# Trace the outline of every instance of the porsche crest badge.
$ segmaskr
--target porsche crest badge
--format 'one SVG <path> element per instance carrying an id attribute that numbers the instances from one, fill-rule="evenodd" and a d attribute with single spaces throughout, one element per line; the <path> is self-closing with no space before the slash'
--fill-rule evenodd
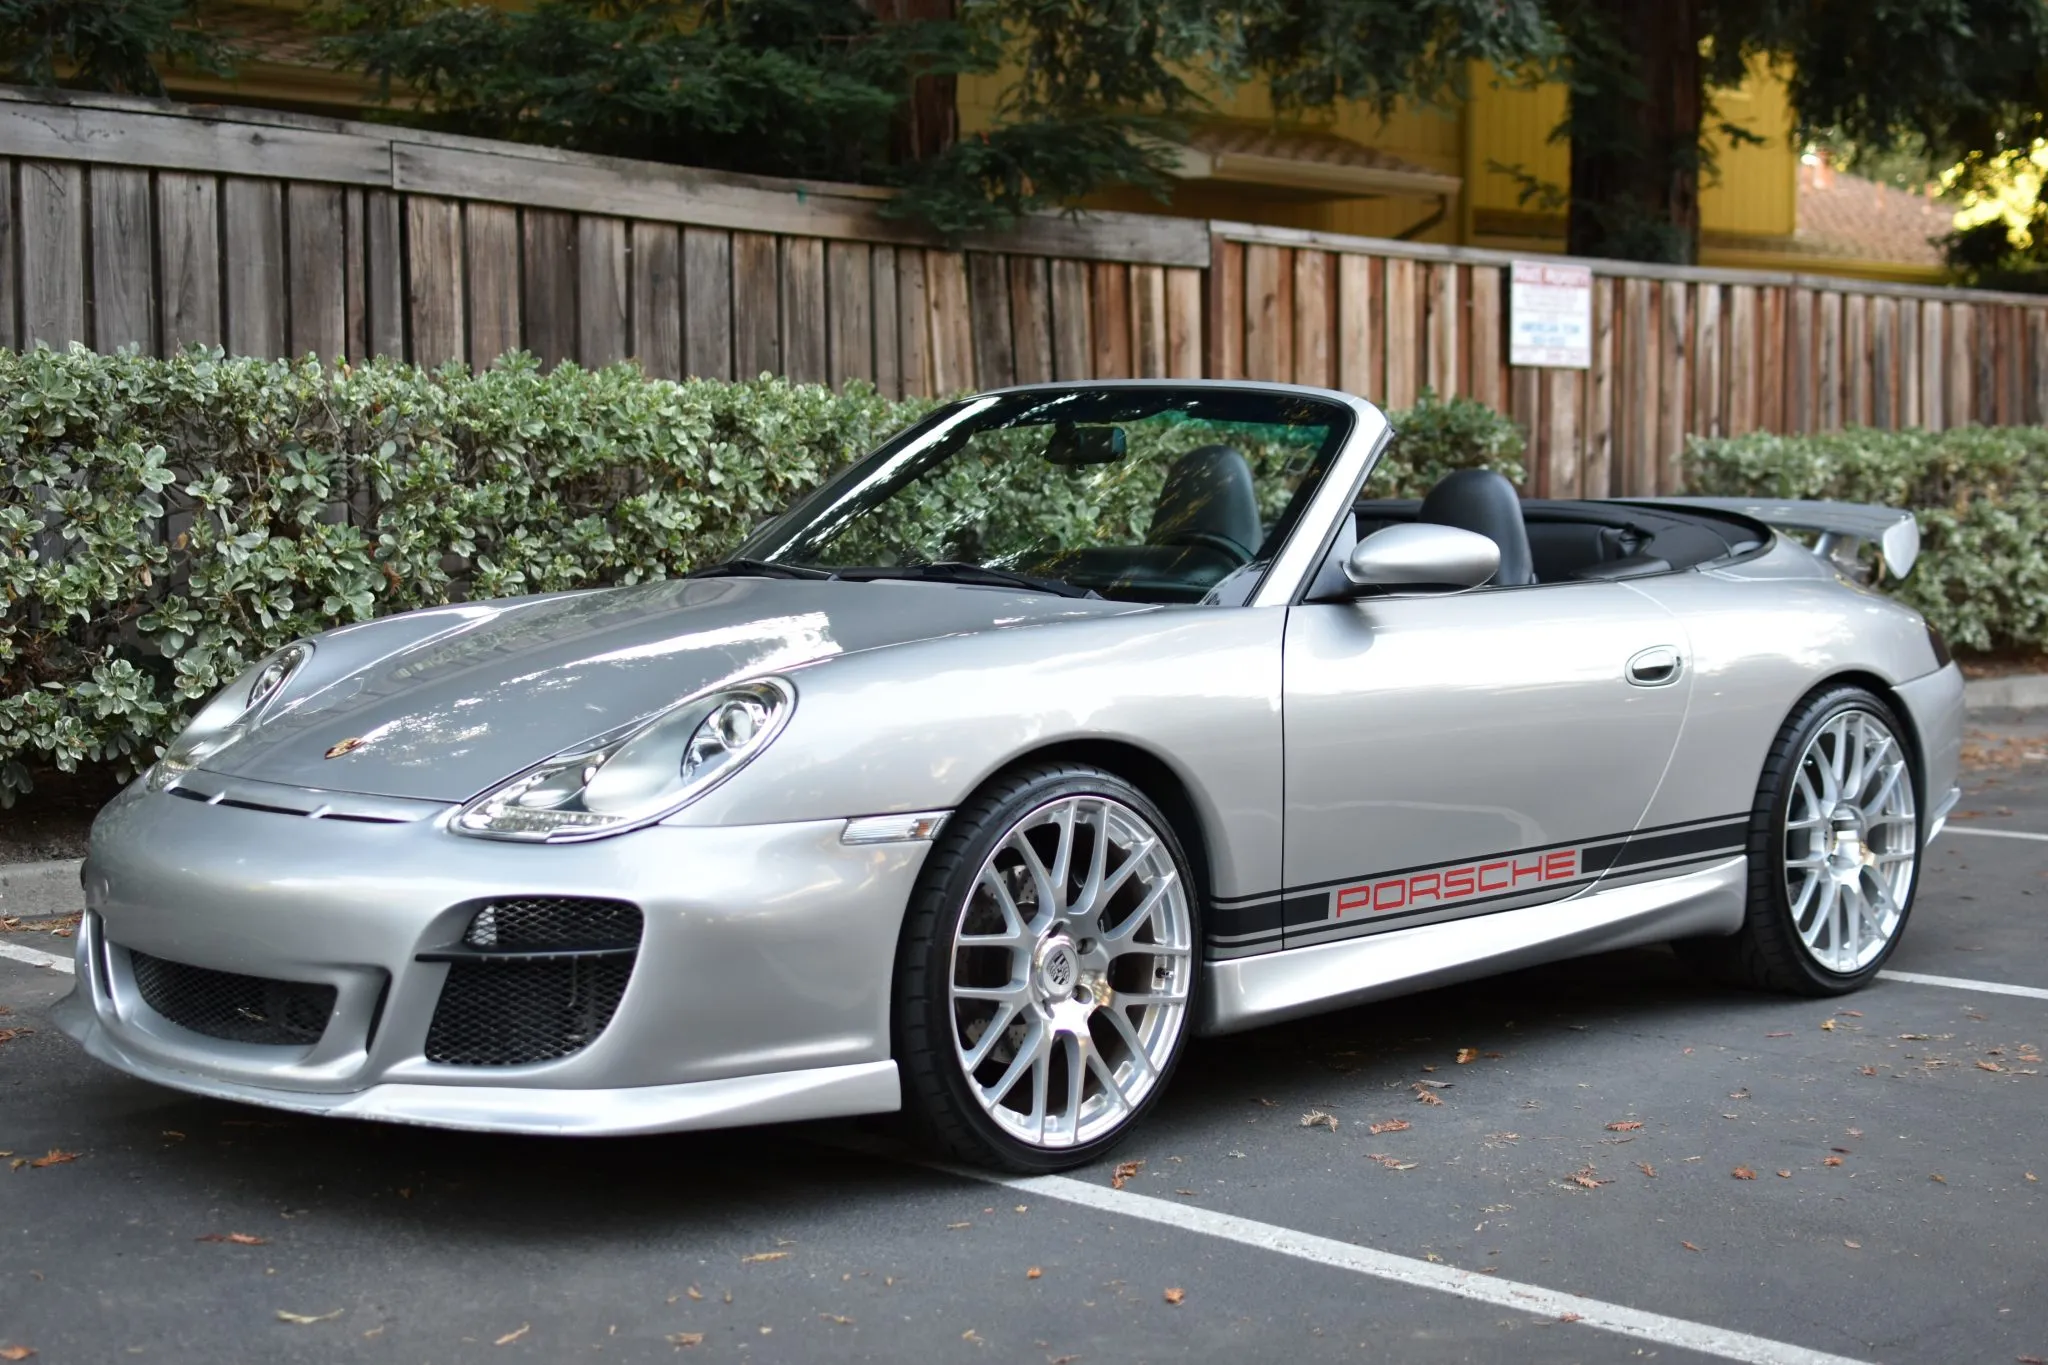
<path id="1" fill-rule="evenodd" d="M 365 739 L 361 737 L 352 737 L 335 744 L 326 750 L 324 757 L 331 760 L 344 756 L 355 751 L 364 745 Z"/>

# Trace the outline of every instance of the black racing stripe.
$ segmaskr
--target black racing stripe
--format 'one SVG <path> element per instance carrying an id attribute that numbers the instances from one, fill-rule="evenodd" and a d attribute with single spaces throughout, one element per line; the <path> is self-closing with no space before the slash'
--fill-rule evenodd
<path id="1" fill-rule="evenodd" d="M 1266 933 L 1279 934 L 1283 925 L 1281 901 L 1270 900 L 1263 903 L 1235 905 L 1211 903 L 1207 918 L 1209 937 L 1239 940 Z"/>
<path id="2" fill-rule="evenodd" d="M 1697 829 L 1632 837 L 1614 860 L 1614 866 L 1620 868 L 1704 853 L 1734 846 L 1746 846 L 1749 820 L 1745 817 Z"/>
<path id="3" fill-rule="evenodd" d="M 1646 836 L 1679 838 L 1704 832 L 1703 827 L 1719 831 L 1732 824 L 1747 830 L 1747 814 L 1678 822 L 1622 833 L 1563 840 L 1501 852 L 1384 870 L 1293 886 L 1247 896 L 1215 898 L 1212 904 L 1217 909 L 1246 907 L 1274 901 L 1290 901 L 1300 895 L 1438 869 L 1460 867 L 1479 862 L 1515 858 L 1567 848 L 1581 849 L 1583 868 L 1604 870 L 1628 859 L 1621 854 L 1646 840 Z"/>

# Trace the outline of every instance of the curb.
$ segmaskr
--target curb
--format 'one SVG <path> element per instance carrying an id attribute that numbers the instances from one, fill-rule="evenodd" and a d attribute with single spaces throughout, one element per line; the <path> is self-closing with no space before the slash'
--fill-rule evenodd
<path id="1" fill-rule="evenodd" d="M 82 859 L 58 859 L 30 863 L 0 864 L 0 915 L 23 918 L 44 917 L 74 913 L 85 908 L 80 881 Z"/>
<path id="2" fill-rule="evenodd" d="M 2035 709 L 2048 708 L 2048 674 L 2033 674 L 1981 679 L 1965 683 L 1964 700 L 1967 709 Z"/>

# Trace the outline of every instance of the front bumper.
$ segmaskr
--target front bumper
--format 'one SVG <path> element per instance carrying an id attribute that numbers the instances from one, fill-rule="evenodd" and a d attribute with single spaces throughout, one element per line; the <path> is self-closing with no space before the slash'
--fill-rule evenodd
<path id="1" fill-rule="evenodd" d="M 640 1133 L 895 1110 L 900 1094 L 889 1050 L 889 992 L 900 919 L 928 843 L 842 844 L 843 820 L 723 828 L 658 826 L 587 844 L 532 847 L 449 835 L 441 817 L 375 825 L 184 800 L 134 787 L 115 800 L 95 826 L 85 877 L 88 912 L 79 934 L 77 985 L 55 1019 L 93 1055 L 131 1074 L 189 1091 L 305 1112 L 499 1131 L 595 1134 Z M 535 896 L 604 897 L 638 905 L 644 927 L 629 979 L 609 1022 L 584 1047 L 556 1060 L 496 1066 L 430 1062 L 425 1043 L 451 964 L 418 959 L 458 945 L 479 900 Z M 316 1041 L 296 1046 L 227 1041 L 179 1026 L 142 999 L 131 953 L 219 972 L 333 988 L 334 1007 Z"/>

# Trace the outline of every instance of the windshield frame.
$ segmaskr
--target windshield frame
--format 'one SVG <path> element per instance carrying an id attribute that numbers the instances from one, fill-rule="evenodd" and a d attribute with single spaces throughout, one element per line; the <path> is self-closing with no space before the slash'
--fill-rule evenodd
<path id="1" fill-rule="evenodd" d="M 1002 403 L 1035 396 L 1050 399 L 1078 390 L 1150 390 L 1194 396 L 1221 391 L 1313 399 L 1330 405 L 1347 429 L 1333 430 L 1334 442 L 1319 453 L 1274 529 L 1278 535 L 1258 582 L 1243 600 L 1244 605 L 1285 605 L 1328 546 L 1340 514 L 1350 507 L 1392 431 L 1376 406 L 1346 393 L 1307 386 L 1242 381 L 1144 379 L 1140 380 L 1087 380 L 1015 387 L 969 396 L 941 406 L 838 474 L 749 535 L 729 557 L 774 561 L 816 526 L 877 482 L 899 474 L 905 482 L 920 472 L 920 459 L 959 427 Z"/>

